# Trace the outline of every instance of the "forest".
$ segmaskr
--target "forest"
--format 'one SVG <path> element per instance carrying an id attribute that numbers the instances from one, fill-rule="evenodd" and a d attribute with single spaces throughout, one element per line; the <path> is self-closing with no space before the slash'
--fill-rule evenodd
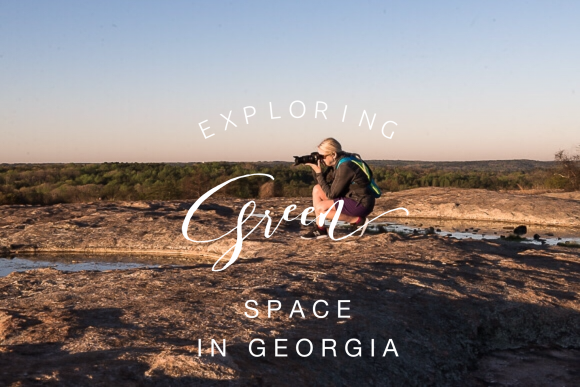
<path id="1" fill-rule="evenodd" d="M 219 184 L 237 176 L 255 173 L 265 173 L 276 177 L 274 182 L 263 176 L 240 179 L 219 190 L 216 195 L 240 198 L 249 198 L 279 196 L 290 197 L 310 197 L 314 179 L 308 166 L 295 167 L 290 162 L 263 162 L 241 163 L 221 162 L 189 163 L 116 163 L 74 164 L 0 164 L 0 204 L 37 204 L 44 205 L 76 202 L 138 200 L 172 200 L 195 199 Z M 375 180 L 383 191 L 397 191 L 420 187 L 444 187 L 477 188 L 492 190 L 545 189 L 567 189 L 570 181 L 559 171 L 560 165 L 554 162 L 542 162 L 526 160 L 510 160 L 508 161 L 449 162 L 369 161 Z"/>

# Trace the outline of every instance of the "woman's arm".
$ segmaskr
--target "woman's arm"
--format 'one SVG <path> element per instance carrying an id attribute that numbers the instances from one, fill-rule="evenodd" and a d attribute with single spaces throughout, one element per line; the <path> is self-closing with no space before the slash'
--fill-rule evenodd
<path id="1" fill-rule="evenodd" d="M 316 178 L 318 183 L 321 187 L 324 192 L 329 199 L 333 199 L 344 196 L 348 191 L 349 186 L 352 182 L 355 175 L 355 171 L 351 168 L 350 163 L 344 163 L 340 169 L 334 171 L 334 179 L 330 185 L 328 183 L 325 178 L 324 174 L 320 173 L 316 173 Z"/>

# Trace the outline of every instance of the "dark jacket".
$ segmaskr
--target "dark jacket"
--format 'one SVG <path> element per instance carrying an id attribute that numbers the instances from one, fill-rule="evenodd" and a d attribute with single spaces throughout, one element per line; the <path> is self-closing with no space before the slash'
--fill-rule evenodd
<path id="1" fill-rule="evenodd" d="M 328 198 L 333 199 L 344 197 L 351 198 L 370 210 L 374 209 L 375 199 L 372 190 L 369 186 L 370 182 L 365 173 L 355 164 L 351 162 L 343 162 L 338 170 L 333 167 L 328 167 L 322 173 L 314 174 L 317 181 Z M 337 164 L 342 157 L 351 156 L 353 155 L 342 151 L 337 158 Z"/>

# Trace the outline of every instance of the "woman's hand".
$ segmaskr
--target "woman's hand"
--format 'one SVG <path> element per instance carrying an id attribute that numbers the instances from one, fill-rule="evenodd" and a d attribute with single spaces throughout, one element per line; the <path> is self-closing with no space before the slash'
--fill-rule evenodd
<path id="1" fill-rule="evenodd" d="M 323 172 L 321 171 L 320 160 L 318 160 L 317 164 L 306 163 L 305 165 L 307 165 L 311 167 L 316 174 Z"/>

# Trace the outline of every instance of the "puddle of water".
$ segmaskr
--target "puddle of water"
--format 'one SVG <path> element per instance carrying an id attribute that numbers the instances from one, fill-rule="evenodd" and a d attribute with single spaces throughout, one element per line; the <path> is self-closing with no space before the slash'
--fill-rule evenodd
<path id="1" fill-rule="evenodd" d="M 163 265 L 178 266 L 172 264 L 166 260 L 152 258 L 116 257 L 108 257 L 104 256 L 99 258 L 75 257 L 70 258 L 54 257 L 0 258 L 0 277 L 6 276 L 11 273 L 43 268 L 52 268 L 63 271 L 71 271 L 94 270 L 98 271 L 113 270 L 120 270 L 145 267 L 152 268 Z"/>
<path id="2" fill-rule="evenodd" d="M 499 222 L 460 220 L 422 219 L 396 218 L 381 218 L 379 222 L 375 221 L 369 225 L 367 229 L 369 233 L 392 232 L 411 234 L 415 233 L 424 234 L 428 228 L 433 227 L 433 233 L 442 236 L 447 236 L 458 239 L 491 240 L 500 239 L 513 233 L 514 228 L 519 225 Z M 553 245 L 560 243 L 571 242 L 580 243 L 580 229 L 533 225 L 526 225 L 527 231 L 520 243 L 524 243 L 540 245 L 544 244 Z M 349 227 L 348 223 L 340 221 L 336 224 L 340 228 Z M 254 214 L 255 217 L 262 218 L 265 214 Z M 313 222 L 315 218 L 307 218 L 307 222 Z M 533 238 L 536 234 L 540 237 L 537 241 Z M 325 224 L 329 227 L 330 221 L 326 220 Z"/>
<path id="3" fill-rule="evenodd" d="M 143 256 L 144 257 L 116 256 L 82 257 L 75 256 L 70 258 L 54 257 L 0 258 L 0 276 L 6 276 L 12 272 L 51 267 L 58 270 L 67 271 L 95 270 L 99 271 L 110 270 L 119 270 L 146 267 L 158 267 L 162 265 L 179 266 L 185 262 L 178 258 Z M 368 233 L 392 232 L 425 234 L 428 228 L 433 227 L 435 234 L 459 239 L 490 240 L 499 239 L 512 233 L 516 225 L 506 223 L 462 220 L 418 219 L 398 218 L 385 218 L 382 222 L 372 222 L 368 228 Z M 520 243 L 539 244 L 545 243 L 551 245 L 567 241 L 580 243 L 580 229 L 552 227 L 547 226 L 527 225 L 526 239 Z M 338 227 L 349 227 L 349 223 L 338 221 Z M 532 240 L 534 234 L 538 234 L 542 240 Z M 254 214 L 253 216 L 260 218 L 264 216 L 263 214 Z M 307 222 L 313 222 L 314 218 L 308 218 Z M 325 221 L 326 225 L 330 225 L 330 221 Z"/>
<path id="4" fill-rule="evenodd" d="M 513 233 L 514 228 L 519 225 L 497 222 L 474 221 L 464 220 L 415 219 L 410 219 L 392 218 L 385 222 L 373 223 L 370 226 L 372 231 L 379 232 L 380 226 L 385 231 L 408 233 L 424 233 L 432 226 L 434 230 L 434 234 L 460 239 L 489 240 L 500 239 Z M 527 233 L 521 237 L 526 239 L 520 242 L 539 245 L 543 244 L 554 245 L 568 241 L 573 242 L 580 243 L 580 229 L 533 225 L 526 225 L 527 229 Z M 537 233 L 539 240 L 532 239 Z"/>

